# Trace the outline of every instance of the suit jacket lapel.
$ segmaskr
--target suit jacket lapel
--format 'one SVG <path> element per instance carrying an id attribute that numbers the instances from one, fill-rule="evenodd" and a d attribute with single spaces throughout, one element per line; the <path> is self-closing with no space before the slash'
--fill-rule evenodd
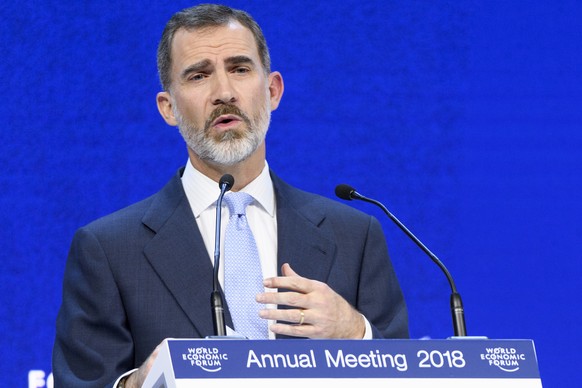
<path id="1" fill-rule="evenodd" d="M 315 197 L 306 195 L 302 192 L 286 184 L 275 175 L 271 173 L 275 188 L 277 200 L 278 244 L 278 272 L 280 273 L 281 265 L 286 262 L 301 276 L 322 281 L 327 281 L 335 255 L 336 247 L 331 235 L 324 226 L 325 214 L 318 204 Z"/>
<path id="2" fill-rule="evenodd" d="M 210 305 L 210 294 L 212 290 L 213 268 L 201 235 L 180 181 L 181 171 L 161 192 L 148 213 L 144 217 L 143 222 L 156 233 L 144 250 L 145 255 L 165 285 L 172 294 L 201 336 L 213 335 L 214 331 Z M 231 317 L 226 317 L 228 325 Z"/>

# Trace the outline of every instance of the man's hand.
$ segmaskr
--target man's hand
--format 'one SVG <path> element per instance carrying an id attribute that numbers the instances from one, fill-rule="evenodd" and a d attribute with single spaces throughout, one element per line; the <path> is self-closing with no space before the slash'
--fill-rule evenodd
<path id="1" fill-rule="evenodd" d="M 128 378 L 125 383 L 124 388 L 141 388 L 146 379 L 147 376 L 159 352 L 161 344 L 159 344 L 137 371 L 133 372 Z"/>
<path id="2" fill-rule="evenodd" d="M 289 322 L 288 324 L 278 322 L 270 326 L 270 330 L 276 334 L 301 337 L 316 338 L 333 338 L 362 339 L 365 332 L 365 322 L 363 316 L 357 311 L 352 306 L 325 283 L 301 277 L 287 263 L 282 266 L 282 276 L 264 279 L 264 287 L 290 290 L 286 292 L 269 292 L 258 294 L 256 300 L 261 303 L 267 304 L 284 305 L 292 307 L 291 309 L 264 309 L 260 311 L 260 317 L 265 319 Z"/>

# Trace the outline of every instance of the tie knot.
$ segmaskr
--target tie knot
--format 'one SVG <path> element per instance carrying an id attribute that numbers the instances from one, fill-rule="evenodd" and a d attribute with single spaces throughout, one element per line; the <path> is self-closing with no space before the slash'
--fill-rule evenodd
<path id="1" fill-rule="evenodd" d="M 241 192 L 231 192 L 224 196 L 224 200 L 228 207 L 231 215 L 235 214 L 238 215 L 244 215 L 247 206 L 253 201 L 253 197 L 247 193 Z"/>

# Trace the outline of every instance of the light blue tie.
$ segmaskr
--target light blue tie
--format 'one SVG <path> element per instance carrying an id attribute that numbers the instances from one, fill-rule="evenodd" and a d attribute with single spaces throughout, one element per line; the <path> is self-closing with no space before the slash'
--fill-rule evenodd
<path id="1" fill-rule="evenodd" d="M 264 291 L 262 271 L 257 247 L 245 213 L 247 205 L 253 201 L 253 197 L 246 193 L 240 192 L 233 192 L 225 195 L 224 200 L 228 206 L 230 213 L 230 218 L 225 232 L 224 261 L 225 270 L 224 290 L 228 305 L 234 325 L 234 329 L 237 333 L 250 339 L 268 339 L 267 321 L 260 318 L 258 314 L 263 305 L 255 301 L 256 294 Z"/>

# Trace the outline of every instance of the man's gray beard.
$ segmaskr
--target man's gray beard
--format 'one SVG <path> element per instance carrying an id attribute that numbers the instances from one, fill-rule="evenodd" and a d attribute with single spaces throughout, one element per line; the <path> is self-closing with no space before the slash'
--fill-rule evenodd
<path id="1" fill-rule="evenodd" d="M 193 123 L 184 118 L 178 111 L 178 109 L 174 109 L 174 115 L 178 123 L 179 130 L 188 147 L 202 160 L 225 166 L 234 165 L 243 161 L 253 154 L 264 140 L 270 123 L 270 110 L 266 107 L 260 111 L 258 115 L 251 120 L 247 116 L 242 115 L 243 121 L 247 128 L 228 131 L 216 136 L 210 135 L 210 129 L 211 119 L 206 121 L 204 129 L 199 128 Z"/>

